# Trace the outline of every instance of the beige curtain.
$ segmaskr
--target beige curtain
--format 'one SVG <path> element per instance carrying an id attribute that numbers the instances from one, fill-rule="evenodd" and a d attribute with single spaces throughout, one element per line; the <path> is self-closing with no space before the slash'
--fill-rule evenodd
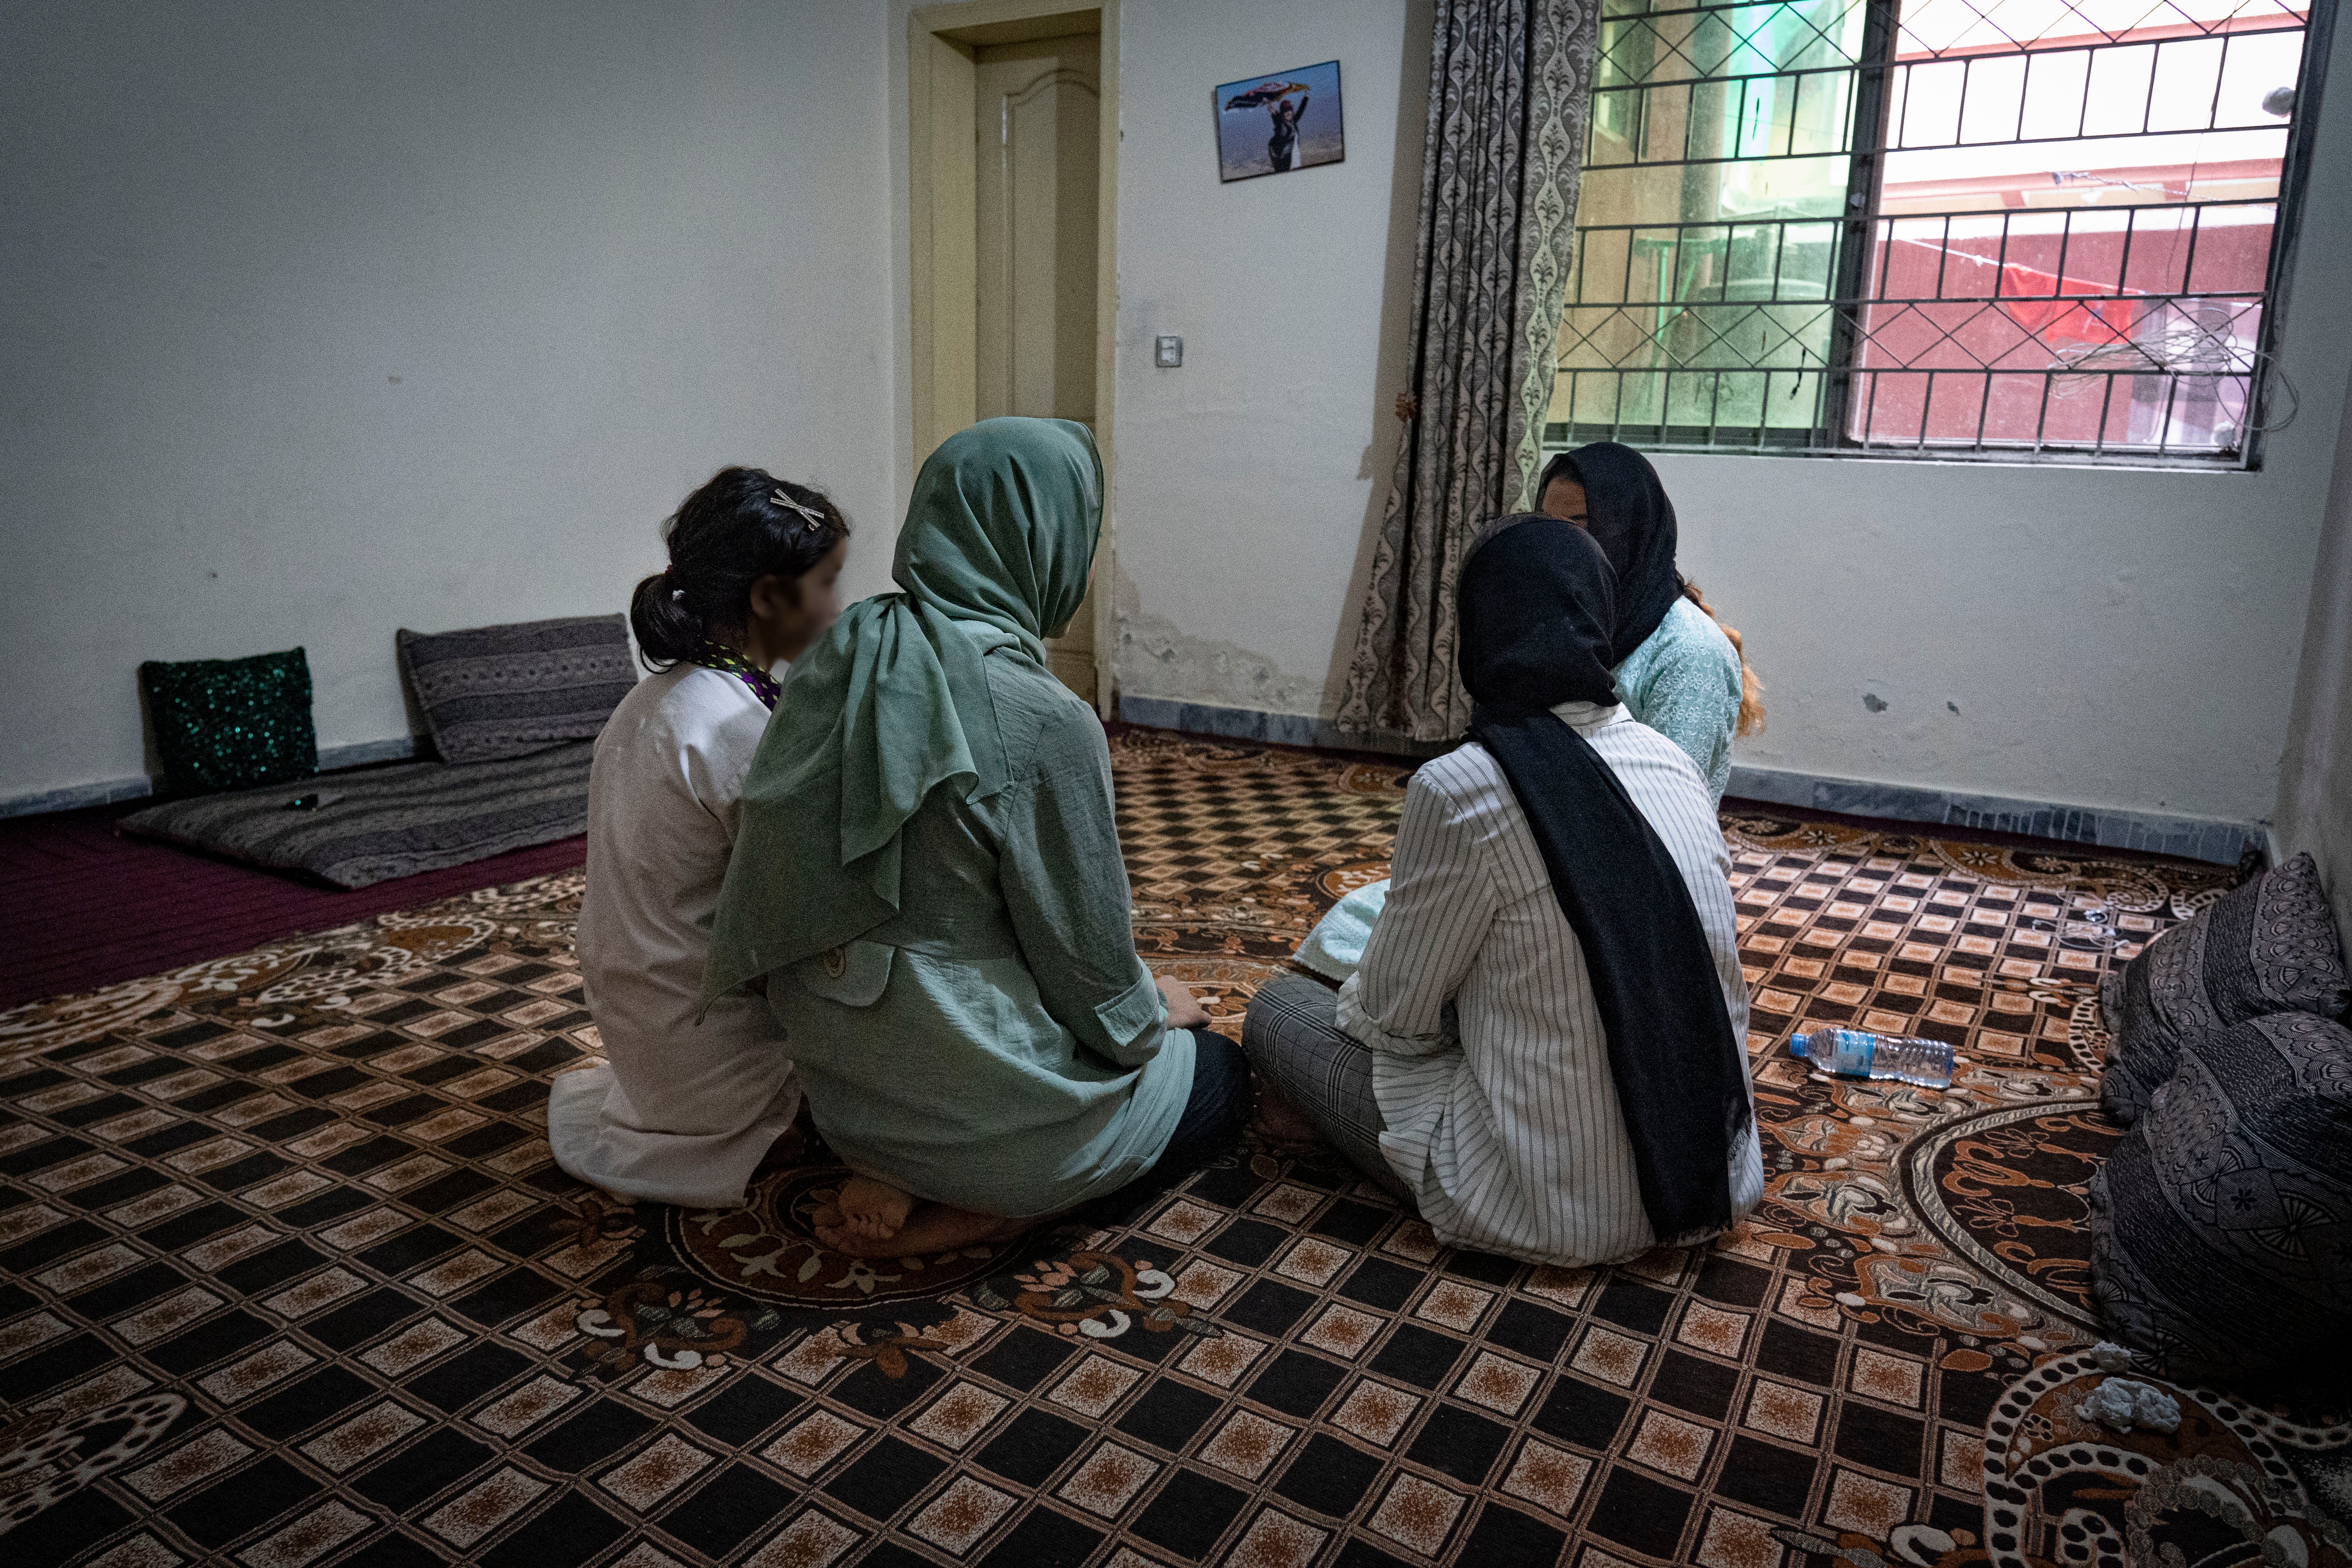
<path id="1" fill-rule="evenodd" d="M 1567 279 L 1598 28 L 1594 0 L 1437 0 L 1417 250 L 1412 394 L 1418 404 L 1395 462 L 1356 647 L 1336 721 L 1340 729 L 1437 742 L 1460 734 L 1470 709 L 1457 677 L 1454 584 L 1464 551 L 1487 519 L 1531 506 Z"/>

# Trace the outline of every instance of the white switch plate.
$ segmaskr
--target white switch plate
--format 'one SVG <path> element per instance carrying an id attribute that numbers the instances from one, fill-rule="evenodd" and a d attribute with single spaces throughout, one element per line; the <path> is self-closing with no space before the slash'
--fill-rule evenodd
<path id="1" fill-rule="evenodd" d="M 1181 335 L 1161 335 L 1155 338 L 1155 366 L 1160 368 L 1171 368 L 1181 367 L 1183 356 L 1183 343 Z"/>

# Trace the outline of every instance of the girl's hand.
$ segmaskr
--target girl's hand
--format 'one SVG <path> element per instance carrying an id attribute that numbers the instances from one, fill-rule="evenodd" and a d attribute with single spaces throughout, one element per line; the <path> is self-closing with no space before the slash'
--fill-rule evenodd
<path id="1" fill-rule="evenodd" d="M 1163 976 L 1156 978 L 1156 983 L 1166 999 L 1168 1007 L 1167 1027 L 1189 1030 L 1206 1027 L 1212 1020 L 1186 984 Z"/>

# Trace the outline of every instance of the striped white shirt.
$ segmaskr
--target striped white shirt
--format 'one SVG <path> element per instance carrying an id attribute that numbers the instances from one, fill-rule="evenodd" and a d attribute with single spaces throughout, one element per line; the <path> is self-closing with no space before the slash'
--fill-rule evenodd
<path id="1" fill-rule="evenodd" d="M 1419 769 L 1409 786 L 1394 856 L 1392 887 L 1357 973 L 1340 990 L 1338 1023 L 1370 1049 L 1383 1152 L 1440 1241 L 1540 1262 L 1579 1267 L 1631 1258 L 1654 1246 L 1610 1068 L 1607 1042 L 1580 943 L 1559 906 L 1536 840 L 1497 762 L 1474 742 Z M 1681 749 L 1614 706 L 1570 703 L 1553 710 L 1591 742 L 1664 844 L 1686 882 L 1707 937 L 1737 1039 L 1746 1038 L 1749 1000 L 1737 950 L 1727 854 L 1707 784 Z M 1748 1212 L 1762 1194 L 1762 1166 L 1752 1118 L 1729 1161 L 1733 1215 Z"/>

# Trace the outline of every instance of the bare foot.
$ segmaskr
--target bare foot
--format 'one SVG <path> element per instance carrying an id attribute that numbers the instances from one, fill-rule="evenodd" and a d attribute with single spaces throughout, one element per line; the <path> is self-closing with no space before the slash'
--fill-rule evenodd
<path id="1" fill-rule="evenodd" d="M 870 1177 L 855 1174 L 840 1187 L 836 1202 L 846 1230 L 864 1240 L 881 1242 L 895 1237 L 906 1222 L 914 1201 L 911 1195 L 891 1184 Z"/>
<path id="2" fill-rule="evenodd" d="M 873 1239 L 857 1235 L 845 1223 L 828 1223 L 846 1218 L 842 1212 L 828 1205 L 813 1215 L 819 1239 L 830 1249 L 858 1258 L 892 1258 L 934 1254 L 1017 1237 L 1043 1221 L 1009 1219 L 934 1203 L 925 1203 L 913 1209 L 906 1223 L 887 1239 Z"/>

